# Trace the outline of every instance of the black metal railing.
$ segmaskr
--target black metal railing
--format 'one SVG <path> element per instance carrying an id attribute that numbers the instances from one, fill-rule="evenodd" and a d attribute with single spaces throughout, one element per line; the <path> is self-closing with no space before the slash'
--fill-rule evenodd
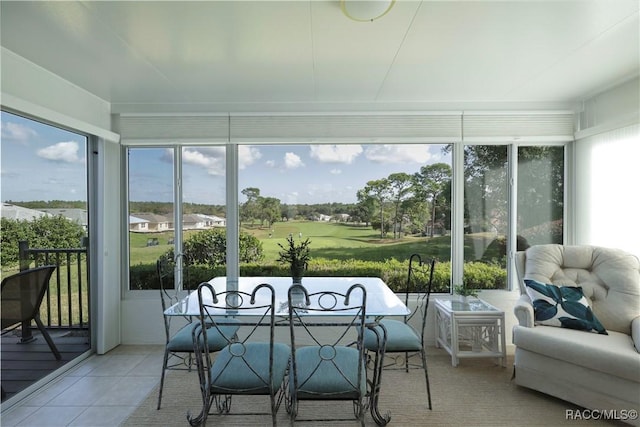
<path id="1" fill-rule="evenodd" d="M 54 248 L 30 248 L 28 241 L 19 241 L 19 248 L 20 270 L 25 270 L 34 266 L 49 265 L 56 265 L 56 269 L 50 280 L 49 286 L 40 310 L 40 317 L 47 328 L 66 329 L 78 329 L 87 330 L 89 326 L 89 300 L 89 272 L 87 254 L 87 246 L 88 240 L 84 238 L 81 247 L 60 249 Z M 23 325 L 23 333 L 30 330 L 30 325 Z"/>

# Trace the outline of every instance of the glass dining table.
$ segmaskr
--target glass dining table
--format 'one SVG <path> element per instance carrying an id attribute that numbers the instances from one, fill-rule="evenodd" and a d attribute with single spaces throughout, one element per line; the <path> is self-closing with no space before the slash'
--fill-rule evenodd
<path id="1" fill-rule="evenodd" d="M 386 284 L 382 279 L 375 277 L 303 277 L 302 284 L 309 293 L 328 291 L 344 293 L 354 284 L 362 284 L 366 290 L 366 314 L 375 325 L 380 318 L 388 316 L 404 316 L 410 314 L 410 310 L 403 302 Z M 229 290 L 236 290 L 251 293 L 256 286 L 265 283 L 271 285 L 275 291 L 275 314 L 282 319 L 281 325 L 288 316 L 288 290 L 292 283 L 291 277 L 263 277 L 265 276 L 240 277 L 234 280 L 221 276 L 213 278 L 209 282 L 217 293 Z M 382 350 L 375 356 L 369 401 L 370 410 L 372 417 L 377 424 L 382 426 L 387 424 L 391 418 L 389 413 L 382 415 L 379 410 L 378 403 L 382 377 L 382 368 L 384 364 L 384 345 Z M 192 292 L 163 312 L 167 316 L 185 316 L 200 317 L 200 310 L 197 292 Z M 237 314 L 233 309 L 233 305 L 243 302 L 234 302 L 229 309 L 219 311 L 220 316 L 240 315 L 245 316 L 251 316 L 251 310 L 241 310 Z M 337 312 L 327 312 L 327 316 L 335 316 Z M 383 327 L 374 329 L 387 334 Z M 322 317 L 322 313 L 315 312 L 314 317 Z M 352 315 L 346 310 L 343 315 Z M 386 341 L 386 336 L 379 339 Z M 257 306 L 262 302 L 256 300 Z M 357 293 L 353 297 L 359 297 Z M 208 296 L 204 295 L 205 301 Z M 214 311 L 209 313 L 215 315 Z"/>

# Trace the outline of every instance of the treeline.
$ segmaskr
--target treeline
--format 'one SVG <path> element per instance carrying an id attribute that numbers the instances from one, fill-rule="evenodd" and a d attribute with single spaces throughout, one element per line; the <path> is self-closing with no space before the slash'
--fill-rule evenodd
<path id="1" fill-rule="evenodd" d="M 305 204 L 281 204 L 281 210 L 285 219 L 303 218 L 308 219 L 316 217 L 319 215 L 329 215 L 327 216 L 352 212 L 356 204 L 338 203 L 331 203 Z M 6 203 L 27 208 L 36 210 L 45 208 L 60 209 L 86 209 L 87 205 L 86 201 L 73 201 L 55 200 L 47 201 L 39 200 L 37 201 L 6 201 Z M 149 213 L 161 215 L 171 215 L 174 209 L 174 202 L 161 202 L 157 201 L 145 202 L 130 201 L 129 205 L 131 213 Z M 221 217 L 226 217 L 226 207 L 223 205 L 213 205 L 193 203 L 183 203 L 183 214 L 197 214 L 213 215 Z"/>
<path id="2" fill-rule="evenodd" d="M 87 201 L 77 201 L 55 200 L 45 201 L 41 200 L 31 201 L 14 201 L 8 200 L 4 202 L 6 203 L 30 209 L 38 210 L 39 209 L 87 209 Z"/>
<path id="3" fill-rule="evenodd" d="M 292 219 L 297 218 L 312 218 L 320 214 L 325 215 L 332 215 L 349 212 L 356 204 L 332 203 L 322 203 L 318 204 L 279 204 L 284 218 Z M 173 203 L 169 202 L 132 202 L 130 204 L 130 212 L 149 213 L 165 215 L 173 213 Z M 183 203 L 183 214 L 197 214 L 213 215 L 221 217 L 226 217 L 226 207 L 223 205 L 212 205 L 192 203 Z"/>
<path id="4" fill-rule="evenodd" d="M 129 201 L 129 208 L 131 213 L 149 213 L 161 215 L 169 215 L 173 213 L 174 209 L 174 202 L 158 202 L 154 201 L 148 202 L 141 202 Z M 214 205 L 191 203 L 183 203 L 182 208 L 184 214 L 198 214 L 213 215 L 221 217 L 226 217 L 226 209 L 224 205 Z"/>

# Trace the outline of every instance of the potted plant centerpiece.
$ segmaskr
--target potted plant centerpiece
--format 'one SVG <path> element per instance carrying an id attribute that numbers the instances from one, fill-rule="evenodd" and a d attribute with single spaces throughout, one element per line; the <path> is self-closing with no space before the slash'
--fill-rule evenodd
<path id="1" fill-rule="evenodd" d="M 477 297 L 478 293 L 477 289 L 468 288 L 464 285 L 463 284 L 461 285 L 455 285 L 454 288 L 454 293 L 460 296 L 461 301 L 463 302 L 467 302 L 468 298 L 471 297 Z"/>
<path id="2" fill-rule="evenodd" d="M 301 284 L 303 276 L 308 266 L 308 263 L 310 259 L 310 251 L 309 246 L 311 242 L 308 238 L 304 240 L 300 240 L 298 244 L 295 242 L 292 234 L 291 233 L 287 239 L 287 248 L 278 242 L 278 246 L 282 249 L 279 253 L 279 257 L 277 261 L 284 264 L 289 264 L 293 284 Z"/>

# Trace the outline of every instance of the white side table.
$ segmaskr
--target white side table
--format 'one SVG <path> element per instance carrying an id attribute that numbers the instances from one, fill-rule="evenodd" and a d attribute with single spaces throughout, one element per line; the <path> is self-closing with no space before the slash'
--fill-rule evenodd
<path id="1" fill-rule="evenodd" d="M 460 358 L 492 357 L 500 359 L 501 366 L 506 366 L 506 348 L 504 328 L 505 324 L 505 316 L 504 312 L 479 299 L 471 299 L 467 302 L 452 300 L 435 299 L 436 335 L 436 347 L 443 347 L 451 356 L 453 366 L 457 366 Z"/>

